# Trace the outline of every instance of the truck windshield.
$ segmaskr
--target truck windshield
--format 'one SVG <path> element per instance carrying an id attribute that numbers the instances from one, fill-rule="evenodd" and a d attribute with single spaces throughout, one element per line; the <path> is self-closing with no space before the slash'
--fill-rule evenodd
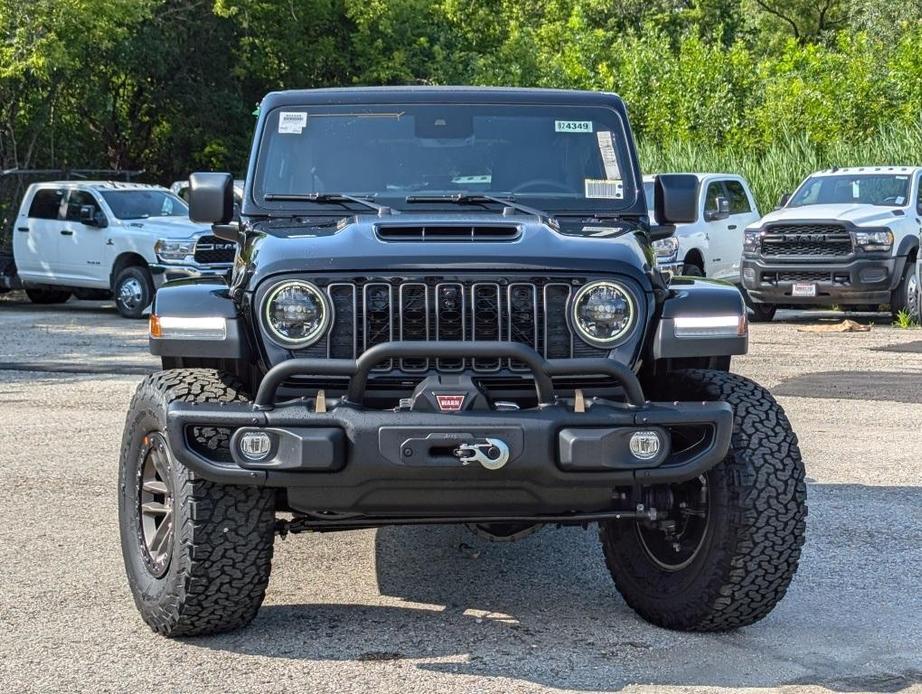
<path id="1" fill-rule="evenodd" d="M 910 179 L 908 175 L 883 174 L 841 174 L 809 177 L 799 188 L 786 206 L 793 207 L 827 204 L 862 204 L 899 207 L 906 204 Z"/>
<path id="2" fill-rule="evenodd" d="M 258 153 L 253 191 L 254 202 L 266 209 L 309 207 L 313 211 L 331 201 L 322 195 L 308 201 L 309 194 L 344 194 L 373 198 L 375 202 L 406 210 L 420 207 L 406 204 L 408 196 L 443 196 L 457 193 L 490 195 L 518 201 L 543 210 L 599 213 L 616 210 L 634 202 L 637 191 L 625 126 L 617 112 L 606 107 L 487 104 L 418 104 L 358 105 L 282 107 L 267 113 Z M 439 202 L 426 203 L 439 208 Z"/>
<path id="3" fill-rule="evenodd" d="M 102 195 L 115 217 L 126 220 L 166 216 L 187 216 L 188 208 L 180 198 L 165 190 L 145 189 L 137 190 L 113 190 L 101 191 Z"/>

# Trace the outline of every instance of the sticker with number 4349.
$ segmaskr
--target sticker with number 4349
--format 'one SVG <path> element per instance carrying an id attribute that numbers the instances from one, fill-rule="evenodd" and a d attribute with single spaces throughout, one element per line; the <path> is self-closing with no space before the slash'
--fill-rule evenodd
<path id="1" fill-rule="evenodd" d="M 588 133 L 593 133 L 593 121 L 567 121 L 555 120 L 555 132 Z"/>

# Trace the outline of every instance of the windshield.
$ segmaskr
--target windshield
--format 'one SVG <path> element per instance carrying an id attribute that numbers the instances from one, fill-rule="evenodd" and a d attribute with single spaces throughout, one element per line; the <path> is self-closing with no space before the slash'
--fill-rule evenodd
<path id="1" fill-rule="evenodd" d="M 817 176 L 807 178 L 788 203 L 787 207 L 797 207 L 824 204 L 865 204 L 883 206 L 901 206 L 905 204 L 908 196 L 909 175 L 877 174 L 845 174 L 841 175 Z"/>
<path id="2" fill-rule="evenodd" d="M 177 196 L 165 190 L 149 189 L 137 189 L 135 190 L 113 190 L 101 191 L 102 195 L 115 217 L 126 220 L 165 216 L 188 216 L 188 206 Z"/>
<path id="3" fill-rule="evenodd" d="M 373 196 L 376 202 L 400 209 L 410 209 L 406 197 L 459 193 L 484 194 L 513 199 L 547 211 L 600 211 L 620 209 L 634 202 L 636 191 L 622 120 L 614 110 L 604 107 L 485 104 L 410 104 L 289 107 L 275 109 L 267 115 L 257 161 L 253 197 L 262 207 L 273 209 L 307 206 L 319 212 L 322 203 L 282 199 L 286 196 L 331 193 Z"/>

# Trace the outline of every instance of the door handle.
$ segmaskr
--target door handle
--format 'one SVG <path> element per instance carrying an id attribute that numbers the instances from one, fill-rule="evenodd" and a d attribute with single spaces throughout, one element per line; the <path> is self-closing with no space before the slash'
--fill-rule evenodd
<path id="1" fill-rule="evenodd" d="M 66 236 L 71 236 L 75 233 L 71 230 L 62 230 L 61 229 L 60 234 Z"/>
<path id="2" fill-rule="evenodd" d="M 728 228 L 730 230 L 734 230 L 738 227 L 737 226 L 736 224 L 731 224 L 733 225 L 729 225 Z"/>
<path id="3" fill-rule="evenodd" d="M 17 227 L 17 231 L 25 233 L 29 233 L 30 230 L 29 227 Z"/>

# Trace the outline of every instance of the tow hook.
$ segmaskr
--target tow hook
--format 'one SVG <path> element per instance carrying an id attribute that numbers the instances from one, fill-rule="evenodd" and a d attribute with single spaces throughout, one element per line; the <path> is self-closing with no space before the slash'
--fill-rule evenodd
<path id="1" fill-rule="evenodd" d="M 500 439 L 487 438 L 482 441 L 476 442 L 463 442 L 453 453 L 465 466 L 474 462 L 478 463 L 487 470 L 497 470 L 501 468 L 508 462 L 510 453 L 508 445 Z"/>

